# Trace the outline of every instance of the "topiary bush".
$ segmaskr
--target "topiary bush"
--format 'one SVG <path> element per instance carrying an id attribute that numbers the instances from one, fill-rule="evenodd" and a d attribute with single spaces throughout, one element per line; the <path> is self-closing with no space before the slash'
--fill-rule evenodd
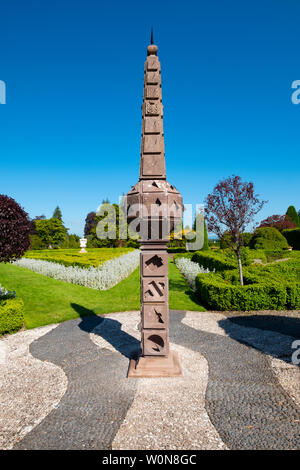
<path id="1" fill-rule="evenodd" d="M 202 246 L 201 251 L 208 251 L 210 248 L 208 238 L 207 226 L 206 225 L 205 218 L 204 221 L 204 237 L 203 248 Z"/>
<path id="2" fill-rule="evenodd" d="M 296 228 L 298 229 L 289 229 L 283 230 L 282 234 L 286 239 L 289 245 L 295 250 L 300 250 L 300 228 Z"/>
<path id="3" fill-rule="evenodd" d="M 12 333 L 18 330 L 23 326 L 24 322 L 24 304 L 22 300 L 17 298 L 10 298 L 8 299 L 0 300 L 0 334 Z"/>
<path id="4" fill-rule="evenodd" d="M 29 249 L 30 243 L 29 235 L 30 229 L 30 222 L 27 214 L 15 200 L 5 195 L 0 195 L 0 262 L 7 262 L 15 260 L 21 257 Z"/>
<path id="5" fill-rule="evenodd" d="M 254 249 L 275 250 L 280 250 L 287 249 L 289 245 L 288 244 L 286 239 L 276 228 L 272 227 L 261 227 L 256 230 L 251 240 L 250 244 L 250 248 Z"/>

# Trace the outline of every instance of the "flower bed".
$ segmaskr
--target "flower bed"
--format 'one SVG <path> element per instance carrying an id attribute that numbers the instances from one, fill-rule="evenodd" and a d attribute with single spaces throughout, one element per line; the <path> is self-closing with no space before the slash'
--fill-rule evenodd
<path id="1" fill-rule="evenodd" d="M 101 266 L 95 267 L 84 268 L 73 266 L 65 266 L 61 264 L 42 260 L 24 258 L 17 260 L 14 264 L 31 270 L 40 274 L 48 276 L 58 280 L 99 290 L 105 290 L 109 289 L 131 274 L 139 264 L 139 251 L 136 250 L 105 262 Z"/>
<path id="2" fill-rule="evenodd" d="M 184 276 L 188 283 L 192 288 L 193 289 L 195 289 L 195 281 L 196 277 L 199 273 L 203 273 L 203 274 L 211 272 L 209 270 L 204 268 L 197 263 L 196 263 L 192 261 L 187 257 L 182 256 L 182 257 L 179 256 L 175 258 L 175 263 L 177 267 L 181 272 Z"/>
<path id="3" fill-rule="evenodd" d="M 0 301 L 3 300 L 9 299 L 11 298 L 15 298 L 16 296 L 16 295 L 15 291 L 9 291 L 3 287 L 2 287 L 0 283 Z"/>

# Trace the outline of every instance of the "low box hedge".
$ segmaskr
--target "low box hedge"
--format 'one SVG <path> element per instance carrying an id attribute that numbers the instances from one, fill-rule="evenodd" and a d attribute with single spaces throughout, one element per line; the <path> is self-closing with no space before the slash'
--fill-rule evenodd
<path id="1" fill-rule="evenodd" d="M 221 253 L 213 252 L 204 252 L 198 251 L 193 254 L 191 259 L 195 262 L 204 267 L 205 269 L 220 271 L 228 270 L 237 268 L 237 262 L 233 261 L 234 260 L 226 259 Z"/>
<path id="2" fill-rule="evenodd" d="M 176 259 L 181 257 L 182 259 L 182 257 L 186 258 L 191 259 L 193 255 L 193 253 L 185 252 L 186 253 L 182 253 L 174 254 L 173 258 L 174 262 Z"/>
<path id="3" fill-rule="evenodd" d="M 244 287 L 239 284 L 238 270 L 231 270 L 220 273 L 198 274 L 196 278 L 196 290 L 197 294 L 201 300 L 208 308 L 222 311 L 227 310 L 239 310 L 243 311 L 254 310 L 271 310 L 294 309 L 300 308 L 300 283 L 292 275 L 290 280 L 286 277 L 280 276 L 279 271 L 273 274 L 269 268 L 267 272 L 262 269 L 252 270 L 244 272 Z"/>
<path id="4" fill-rule="evenodd" d="M 22 300 L 17 298 L 10 298 L 12 299 L 0 300 L 0 334 L 10 333 L 14 332 L 18 330 L 23 326 L 24 322 L 24 304 Z"/>
<path id="5" fill-rule="evenodd" d="M 195 252 L 192 256 L 192 261 L 196 262 L 200 265 L 212 271 L 214 270 L 220 272 L 237 268 L 237 260 L 236 255 L 231 249 L 227 249 L 220 252 Z M 255 259 L 260 259 L 264 263 L 268 263 L 279 259 L 288 258 L 291 256 L 291 252 L 284 250 L 262 250 L 264 249 L 256 250 L 242 247 L 241 257 L 243 266 L 248 266 L 254 263 Z"/>
<path id="6" fill-rule="evenodd" d="M 167 247 L 168 254 L 169 253 L 186 253 L 186 251 L 185 247 Z"/>

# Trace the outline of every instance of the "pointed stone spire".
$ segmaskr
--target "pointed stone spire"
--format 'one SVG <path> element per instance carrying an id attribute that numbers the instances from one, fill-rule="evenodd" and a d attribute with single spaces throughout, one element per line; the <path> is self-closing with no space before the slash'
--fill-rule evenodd
<path id="1" fill-rule="evenodd" d="M 140 204 L 140 209 L 139 214 L 142 219 L 150 219 L 150 213 L 154 217 L 169 219 L 171 231 L 182 219 L 183 205 L 182 198 L 177 189 L 166 180 L 166 171 L 164 145 L 163 116 L 162 94 L 161 83 L 161 68 L 157 53 L 158 48 L 155 44 L 150 44 L 147 49 L 147 59 L 145 63 L 144 76 L 144 86 L 142 110 L 142 131 L 140 165 L 140 173 L 139 182 L 128 192 L 126 202 L 128 223 L 136 218 L 133 209 L 136 205 Z"/>
<path id="2" fill-rule="evenodd" d="M 181 370 L 178 359 L 177 354 L 169 350 L 169 320 L 168 297 L 168 263 L 167 244 L 169 233 L 182 219 L 183 204 L 181 195 L 174 186 L 167 182 L 166 178 L 164 144 L 162 95 L 161 90 L 161 67 L 157 55 L 157 46 L 153 44 L 153 30 L 151 36 L 151 43 L 147 49 L 147 59 L 145 63 L 144 80 L 144 88 L 142 110 L 142 137 L 141 146 L 140 177 L 139 182 L 127 193 L 127 219 L 129 223 L 138 222 L 141 247 L 140 263 L 141 281 L 141 347 L 142 355 L 138 361 L 131 360 L 128 377 L 152 377 L 175 376 L 181 375 Z"/>
<path id="3" fill-rule="evenodd" d="M 144 76 L 144 89 L 142 109 L 142 132 L 141 151 L 140 174 L 140 180 L 149 179 L 166 179 L 164 145 L 163 122 L 163 112 L 161 82 L 161 66 L 157 54 L 158 47 L 153 44 L 153 29 L 151 32 L 151 43 L 147 49 L 147 59 L 145 63 Z"/>

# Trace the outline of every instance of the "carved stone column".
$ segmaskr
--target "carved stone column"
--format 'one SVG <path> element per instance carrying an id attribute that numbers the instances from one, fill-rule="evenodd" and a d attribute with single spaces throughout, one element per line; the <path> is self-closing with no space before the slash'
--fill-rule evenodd
<path id="1" fill-rule="evenodd" d="M 158 47 L 151 42 L 147 50 L 147 59 L 145 63 L 144 80 L 144 92 L 142 110 L 142 128 L 140 174 L 140 181 L 127 193 L 127 218 L 130 223 L 135 217 L 131 215 L 131 208 L 138 207 L 138 218 L 140 227 L 141 245 L 140 269 L 141 275 L 141 355 L 138 360 L 131 360 L 129 368 L 128 377 L 157 377 L 182 375 L 177 355 L 169 349 L 169 317 L 168 294 L 168 267 L 167 236 L 177 223 L 181 223 L 183 207 L 182 197 L 175 187 L 166 181 L 163 123 L 163 111 L 161 87 L 161 67 L 157 55 Z"/>
<path id="2" fill-rule="evenodd" d="M 168 306 L 168 258 L 166 242 L 160 241 L 143 241 L 141 244 L 141 258 L 140 262 L 141 278 L 141 297 L 142 307 L 141 311 L 142 317 L 142 356 L 167 356 L 169 352 L 169 329 Z"/>

